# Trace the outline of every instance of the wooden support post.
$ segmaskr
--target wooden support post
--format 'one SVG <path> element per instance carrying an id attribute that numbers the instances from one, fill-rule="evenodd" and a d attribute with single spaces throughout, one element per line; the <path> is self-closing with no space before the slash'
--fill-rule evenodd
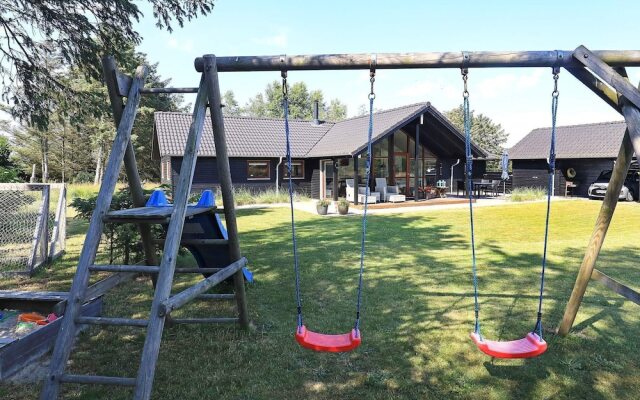
<path id="1" fill-rule="evenodd" d="M 585 292 L 593 271 L 598 256 L 603 243 L 617 204 L 620 191 L 622 187 L 630 164 L 632 159 L 633 151 L 629 135 L 629 129 L 625 133 L 621 147 L 613 169 L 612 174 L 603 203 L 585 253 L 571 296 L 565 310 L 563 318 L 558 330 L 558 333 L 562 336 L 566 336 L 571 328 L 574 322 Z"/>
<path id="2" fill-rule="evenodd" d="M 388 135 L 388 153 L 387 158 L 388 158 L 387 162 L 388 166 L 388 185 L 392 186 L 396 185 L 395 174 L 395 145 L 394 140 L 395 134 Z"/>
<path id="3" fill-rule="evenodd" d="M 415 143 L 415 154 L 414 158 L 415 162 L 414 171 L 414 178 L 415 182 L 414 187 L 415 193 L 414 191 L 415 198 L 414 196 L 414 201 L 418 202 L 419 198 L 419 190 L 420 186 L 419 181 L 419 167 L 420 161 L 419 163 L 420 158 L 418 156 L 420 153 L 420 120 L 416 121 L 416 125 L 415 136 L 416 134 Z"/>
<path id="4" fill-rule="evenodd" d="M 565 309 L 564 316 L 557 332 L 562 336 L 567 335 L 573 325 L 585 292 L 594 270 L 596 261 L 602 246 L 617 204 L 619 195 L 629 168 L 635 148 L 640 148 L 640 111 L 624 99 L 618 101 L 609 94 L 604 93 L 605 89 L 595 81 L 595 77 L 591 79 L 583 73 L 577 78 L 584 83 L 593 91 L 600 96 L 609 99 L 608 104 L 617 109 L 621 109 L 627 123 L 627 127 L 619 153 L 615 163 L 605 197 L 581 265 L 568 303 Z M 601 71 L 596 64 L 594 72 Z M 589 61 L 597 63 L 597 59 Z"/>
<path id="5" fill-rule="evenodd" d="M 104 78 L 111 104 L 114 120 L 116 127 L 119 125 L 122 117 L 123 101 L 119 93 L 117 77 L 118 72 L 115 60 L 112 56 L 105 56 L 102 60 Z M 146 202 L 138 170 L 133 147 L 130 140 L 127 145 L 124 157 L 124 164 L 128 183 L 132 198 L 132 201 L 135 207 L 144 207 Z M 142 240 L 145 257 L 145 261 L 147 265 L 158 265 L 158 261 L 150 225 L 137 224 Z M 155 281 L 156 275 L 152 275 L 155 286 Z"/>
<path id="6" fill-rule="evenodd" d="M 338 171 L 338 164 L 337 162 L 334 158 L 332 161 L 332 179 L 333 177 L 332 193 L 333 201 L 337 201 L 339 196 L 338 189 L 339 191 L 339 185 L 338 178 L 339 180 Z"/>
<path id="7" fill-rule="evenodd" d="M 170 297 L 175 269 L 187 208 L 196 162 L 206 115 L 206 107 L 207 97 L 203 75 L 200 82 L 200 89 L 196 98 L 192 120 L 186 144 L 176 191 L 174 197 L 174 203 L 173 210 L 167 230 L 167 234 L 154 296 L 151 307 L 146 337 L 138 372 L 134 397 L 137 400 L 149 400 L 165 321 L 161 311 L 163 302 Z"/>
<path id="8" fill-rule="evenodd" d="M 228 234 L 230 257 L 231 261 L 239 261 L 242 257 L 240 247 L 234 201 L 233 185 L 231 176 L 222 108 L 220 88 L 218 78 L 216 59 L 214 55 L 204 57 L 204 72 L 205 84 L 209 100 L 210 115 L 213 131 L 214 141 L 216 152 L 216 161 L 220 183 L 220 187 L 223 200 L 226 227 Z M 250 324 L 247 307 L 244 282 L 244 276 L 242 270 L 238 270 L 233 276 L 235 292 L 240 324 L 243 328 L 249 328 Z"/>
<path id="9" fill-rule="evenodd" d="M 357 155 L 356 155 L 354 156 L 353 157 L 353 161 L 354 183 L 354 205 L 358 205 L 359 203 L 359 167 L 358 162 L 359 160 Z"/>
<path id="10" fill-rule="evenodd" d="M 95 208 L 93 212 L 82 250 L 78 261 L 78 265 L 69 294 L 65 315 L 55 343 L 53 354 L 51 358 L 49 375 L 45 382 L 41 395 L 41 399 L 46 400 L 58 398 L 60 383 L 60 377 L 63 373 L 70 354 L 77 330 L 75 319 L 79 316 L 89 277 L 89 266 L 93 264 L 95 259 L 104 226 L 103 217 L 109 210 L 113 194 L 126 148 L 130 141 L 131 132 L 140 100 L 139 90 L 143 85 L 147 71 L 146 67 L 140 66 L 137 70 L 129 92 L 129 99 L 123 113 L 109 157 L 106 170 L 99 191 Z"/>

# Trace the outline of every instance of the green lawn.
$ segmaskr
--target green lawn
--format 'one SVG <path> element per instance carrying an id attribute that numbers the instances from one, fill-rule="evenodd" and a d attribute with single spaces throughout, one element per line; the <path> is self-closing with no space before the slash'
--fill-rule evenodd
<path id="1" fill-rule="evenodd" d="M 370 217 L 366 268 L 361 348 L 349 354 L 321 354 L 302 349 L 294 342 L 295 310 L 290 229 L 287 209 L 239 210 L 242 249 L 257 279 L 248 289 L 250 313 L 257 331 L 247 333 L 233 327 L 189 326 L 168 327 L 165 331 L 154 388 L 155 399 L 451 399 L 637 399 L 640 392 L 640 315 L 638 307 L 592 282 L 571 335 L 563 339 L 547 332 L 548 352 L 539 358 L 527 360 L 493 360 L 477 351 L 468 336 L 473 324 L 473 298 L 471 278 L 468 219 L 466 210 L 455 210 Z M 545 203 L 528 203 L 476 209 L 477 244 L 480 279 L 482 331 L 487 338 L 508 340 L 521 337 L 533 327 L 535 318 Z M 324 218 L 299 212 L 297 216 L 305 318 L 308 328 L 324 332 L 349 332 L 354 319 L 359 249 L 360 217 Z M 599 202 L 569 201 L 554 203 L 544 321 L 550 332 L 559 323 L 599 207 Z M 144 337 L 134 328 L 112 328 L 84 333 L 72 358 L 71 371 L 134 377 Z M 637 244 L 639 240 L 640 206 L 620 203 L 598 265 L 606 274 L 639 288 L 640 282 Z M 20 288 L 67 290 L 87 224 L 70 222 L 69 250 L 65 258 L 32 279 L 19 282 Z M 106 297 L 106 315 L 144 318 L 151 298 L 150 283 L 141 279 L 118 289 Z M 66 385 L 66 399 L 129 398 L 130 389 Z M 183 314 L 214 315 L 231 314 L 231 305 L 197 303 L 179 311 Z M 0 385 L 0 398 L 37 399 L 37 387 Z M 2 289 L 16 288 L 16 280 L 0 283 Z"/>

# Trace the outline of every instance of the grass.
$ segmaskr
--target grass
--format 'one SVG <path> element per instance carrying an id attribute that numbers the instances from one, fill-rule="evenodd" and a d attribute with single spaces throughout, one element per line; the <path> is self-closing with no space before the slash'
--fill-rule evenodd
<path id="1" fill-rule="evenodd" d="M 510 197 L 510 201 L 514 202 L 518 202 L 531 201 L 543 199 L 546 195 L 546 190 L 544 189 L 533 187 L 525 187 L 523 188 L 515 188 L 512 192 Z"/>
<path id="2" fill-rule="evenodd" d="M 257 329 L 247 333 L 233 327 L 189 326 L 168 327 L 165 331 L 155 381 L 153 398 L 160 399 L 506 399 L 635 399 L 640 391 L 639 357 L 640 315 L 636 306 L 594 282 L 589 287 L 572 333 L 564 339 L 547 332 L 548 352 L 539 358 L 526 360 L 492 360 L 476 350 L 468 336 L 473 323 L 473 299 L 470 269 L 468 215 L 461 210 L 371 216 L 369 220 L 361 348 L 349 354 L 319 354 L 299 348 L 292 338 L 295 327 L 294 279 L 291 257 L 288 208 L 238 210 L 242 248 L 257 279 L 248 289 L 250 315 Z M 506 340 L 521 337 L 534 325 L 545 206 L 542 202 L 479 208 L 475 210 L 482 327 L 485 337 Z M 300 212 L 296 214 L 305 320 L 310 329 L 326 332 L 348 332 L 353 324 L 357 278 L 360 218 L 354 217 L 328 219 Z M 559 323 L 599 207 L 598 202 L 576 201 L 553 204 L 544 322 L 551 332 Z M 71 372 L 134 376 L 144 338 L 135 328 L 93 329 L 81 336 L 72 358 Z M 619 206 L 597 266 L 612 277 L 639 288 L 640 271 L 637 267 L 640 211 L 636 203 L 623 203 Z M 0 289 L 68 289 L 87 224 L 74 220 L 70 225 L 69 251 L 65 258 L 29 280 L 4 280 Z M 151 283 L 142 279 L 120 287 L 107 296 L 105 315 L 138 318 L 146 316 L 151 298 Z M 130 398 L 130 389 L 65 385 L 65 399 Z M 228 315 L 233 311 L 229 304 L 193 303 L 179 315 Z M 38 386 L 0 385 L 0 399 L 37 399 Z M 181 280 L 177 286 L 184 288 L 190 281 Z"/>
<path id="3" fill-rule="evenodd" d="M 277 193 L 275 189 L 270 189 L 254 192 L 246 188 L 236 188 L 234 192 L 234 199 L 237 206 L 256 204 L 264 204 L 285 203 L 289 203 L 289 195 L 287 190 L 281 190 Z M 309 199 L 306 195 L 302 194 L 296 193 L 293 201 L 304 201 Z M 221 195 L 216 197 L 221 201 Z"/>

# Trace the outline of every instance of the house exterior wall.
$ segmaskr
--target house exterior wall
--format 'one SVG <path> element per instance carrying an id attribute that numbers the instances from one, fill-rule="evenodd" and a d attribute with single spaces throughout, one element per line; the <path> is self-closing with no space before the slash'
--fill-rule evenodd
<path id="1" fill-rule="evenodd" d="M 602 170 L 611 170 L 613 166 L 613 159 L 559 159 L 556 163 L 556 172 L 554 184 L 555 195 L 565 196 L 566 181 L 571 181 L 577 184 L 577 187 L 572 190 L 572 195 L 577 196 L 586 197 L 589 185 L 594 182 Z M 546 160 L 512 160 L 513 180 L 513 188 L 534 187 L 546 189 L 548 173 Z M 576 172 L 575 178 L 567 178 L 567 170 L 572 167 Z"/>
<path id="2" fill-rule="evenodd" d="M 230 158 L 229 162 L 232 181 L 236 188 L 246 188 L 253 191 L 261 191 L 269 189 L 275 189 L 276 185 L 276 170 L 278 167 L 278 178 L 281 187 L 287 187 L 288 181 L 284 178 L 284 174 L 286 166 L 286 160 L 283 158 L 279 168 L 278 165 L 281 160 L 278 158 L 265 158 L 253 157 L 251 158 Z M 215 157 L 199 157 L 197 161 L 194 175 L 192 191 L 199 191 L 205 189 L 217 188 L 220 184 Z M 307 194 L 310 190 L 310 183 L 314 168 L 318 169 L 318 160 L 304 160 L 304 178 L 292 180 L 297 191 L 305 191 Z M 248 161 L 266 161 L 269 161 L 269 179 L 250 179 L 248 172 Z M 182 157 L 170 157 L 171 175 L 171 181 L 166 183 L 173 185 L 177 183 L 181 167 Z"/>

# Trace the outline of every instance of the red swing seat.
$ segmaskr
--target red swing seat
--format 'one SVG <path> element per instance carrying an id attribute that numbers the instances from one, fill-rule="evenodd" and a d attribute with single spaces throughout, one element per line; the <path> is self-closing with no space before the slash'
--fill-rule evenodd
<path id="1" fill-rule="evenodd" d="M 298 343 L 303 347 L 313 350 L 323 352 L 345 352 L 350 351 L 358 347 L 361 342 L 361 335 L 359 330 L 353 329 L 350 333 L 337 335 L 316 333 L 307 329 L 303 324 L 302 326 L 298 327 L 295 336 Z"/>
<path id="2" fill-rule="evenodd" d="M 478 333 L 472 332 L 470 336 L 480 350 L 486 354 L 496 358 L 531 358 L 536 357 L 544 353 L 547 348 L 547 343 L 535 333 L 531 332 L 527 334 L 525 338 L 516 340 L 503 342 L 487 340 L 481 337 Z"/>

